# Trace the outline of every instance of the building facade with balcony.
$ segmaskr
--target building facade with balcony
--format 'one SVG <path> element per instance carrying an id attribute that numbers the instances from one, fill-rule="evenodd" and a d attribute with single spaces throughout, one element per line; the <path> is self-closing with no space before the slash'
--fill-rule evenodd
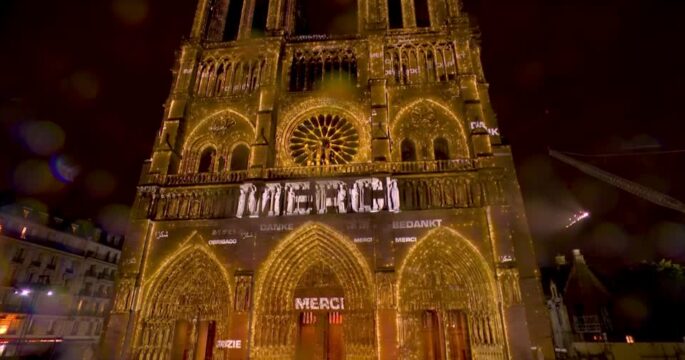
<path id="1" fill-rule="evenodd" d="M 18 206 L 10 206 L 0 209 L 0 293 L 0 357 L 51 356 L 56 359 L 75 359 L 92 358 L 104 328 L 104 321 L 111 307 L 117 266 L 121 253 L 122 237 L 106 233 L 89 222 L 68 222 L 43 212 Z"/>
<path id="2" fill-rule="evenodd" d="M 557 358 L 562 359 L 583 357 L 577 352 L 578 344 L 597 342 L 603 343 L 620 339 L 621 335 L 614 333 L 610 311 L 612 299 L 608 290 L 590 269 L 579 249 L 574 249 L 572 253 L 572 262 L 568 264 L 564 255 L 555 256 L 555 265 L 542 269 L 542 279 L 547 299 L 547 304 L 550 314 L 554 345 Z"/>
<path id="3" fill-rule="evenodd" d="M 458 0 L 363 0 L 317 1 L 295 0 L 199 0 L 190 38 L 182 44 L 174 70 L 172 86 L 151 158 L 143 167 L 121 264 L 115 300 L 103 345 L 102 358 L 132 359 L 520 359 L 553 355 L 549 322 L 510 148 L 502 143 L 482 70 L 478 40 Z"/>

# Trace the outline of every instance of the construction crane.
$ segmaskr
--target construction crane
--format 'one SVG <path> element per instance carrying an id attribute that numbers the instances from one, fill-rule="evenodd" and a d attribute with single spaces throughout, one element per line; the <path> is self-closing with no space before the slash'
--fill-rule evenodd
<path id="1" fill-rule="evenodd" d="M 674 198 L 662 193 L 634 182 L 613 174 L 581 161 L 575 159 L 554 150 L 549 149 L 549 156 L 563 162 L 579 170 L 584 173 L 607 183 L 632 194 L 653 203 L 679 212 L 685 214 L 685 204 Z"/>

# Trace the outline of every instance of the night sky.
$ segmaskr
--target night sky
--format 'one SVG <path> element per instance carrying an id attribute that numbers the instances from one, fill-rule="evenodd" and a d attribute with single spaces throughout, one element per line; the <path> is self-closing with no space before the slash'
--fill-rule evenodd
<path id="1" fill-rule="evenodd" d="M 547 148 L 586 154 L 639 154 L 627 156 L 577 157 L 607 170 L 685 201 L 684 179 L 685 153 L 648 154 L 684 149 L 685 91 L 685 1 L 673 0 L 499 0 L 467 0 L 465 6 L 480 26 L 485 70 L 502 135 L 512 145 L 540 262 L 548 263 L 557 252 L 567 253 L 573 248 L 581 248 L 588 258 L 602 264 L 622 264 L 665 257 L 685 262 L 685 215 L 662 208 L 596 180 L 546 156 Z M 189 34 L 196 0 L 123 0 L 35 2 L 16 0 L 0 1 L 0 124 L 0 189 L 3 201 L 17 200 L 70 217 L 92 218 L 114 231 L 122 229 L 126 206 L 131 205 L 143 159 L 149 157 L 171 81 L 171 69 L 181 38 Z M 564 230 L 565 219 L 582 208 L 592 212 L 591 219 Z"/>

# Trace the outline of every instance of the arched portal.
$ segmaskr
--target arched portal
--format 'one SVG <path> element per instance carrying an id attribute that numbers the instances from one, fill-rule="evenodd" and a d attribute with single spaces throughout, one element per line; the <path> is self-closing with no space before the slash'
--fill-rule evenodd
<path id="1" fill-rule="evenodd" d="M 306 223 L 291 234 L 276 247 L 257 274 L 255 293 L 255 313 L 253 322 L 251 359 L 291 359 L 300 356 L 315 358 L 376 359 L 372 274 L 365 259 L 351 241 L 328 227 L 315 223 Z M 299 351 L 307 346 L 299 341 L 308 339 L 323 339 L 329 342 L 328 348 L 320 350 L 331 355 L 322 356 Z M 326 321 L 327 325 L 317 328 L 330 330 L 328 335 L 317 334 L 314 321 Z M 330 349 L 336 341 L 342 341 L 340 350 Z M 324 291 L 318 291 L 316 287 L 321 287 Z M 310 346 L 318 346 L 316 342 Z"/>
<path id="2" fill-rule="evenodd" d="M 450 159 L 466 158 L 470 157 L 469 143 L 463 121 L 459 119 L 450 107 L 439 102 L 429 99 L 419 99 L 402 107 L 395 117 L 391 125 L 391 137 L 397 140 L 411 138 L 414 144 L 419 161 L 430 160 L 430 154 L 435 154 L 434 136 L 438 135 L 443 139 L 441 143 L 436 145 L 443 147 L 438 151 L 446 151 L 445 158 Z M 395 146 L 393 152 L 393 157 L 396 161 L 402 159 L 403 147 Z"/>
<path id="3" fill-rule="evenodd" d="M 502 320 L 498 307 L 496 281 L 492 271 L 478 250 L 457 232 L 447 228 L 437 228 L 429 233 L 410 250 L 401 267 L 398 285 L 399 310 L 398 327 L 401 359 L 461 360 L 480 359 L 504 359 L 506 354 Z"/>
<path id="4" fill-rule="evenodd" d="M 173 255 L 170 260 L 151 277 L 150 285 L 146 287 L 136 339 L 136 359 L 168 359 L 211 359 L 215 340 L 226 336 L 228 329 L 228 313 L 230 306 L 230 280 L 224 268 L 208 250 L 201 246 L 191 246 Z"/>

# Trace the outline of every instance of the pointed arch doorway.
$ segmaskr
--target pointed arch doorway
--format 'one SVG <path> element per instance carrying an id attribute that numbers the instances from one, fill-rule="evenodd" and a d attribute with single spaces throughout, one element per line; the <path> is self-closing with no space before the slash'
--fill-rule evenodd
<path id="1" fill-rule="evenodd" d="M 373 277 L 365 259 L 352 242 L 330 228 L 317 223 L 307 223 L 294 231 L 275 248 L 257 273 L 255 291 L 255 306 L 252 337 L 251 359 L 295 358 L 300 359 L 377 359 L 373 296 Z"/>
<path id="2" fill-rule="evenodd" d="M 330 267 L 321 262 L 314 265 L 303 275 L 295 289 L 295 309 L 298 313 L 296 355 L 296 359 L 313 359 L 340 360 L 344 359 L 344 335 L 343 326 L 345 314 L 344 303 L 344 291 L 333 271 Z"/>
<path id="3" fill-rule="evenodd" d="M 411 249 L 402 263 L 398 285 L 399 303 L 398 330 L 400 334 L 400 353 L 402 359 L 453 360 L 472 360 L 484 358 L 506 359 L 503 321 L 497 306 L 498 293 L 494 274 L 477 248 L 455 231 L 447 228 L 437 228 L 430 232 Z"/>
<path id="4" fill-rule="evenodd" d="M 142 314 L 136 336 L 137 350 L 135 359 L 207 360 L 213 358 L 215 341 L 222 338 L 228 331 L 228 314 L 231 296 L 230 282 L 227 272 L 211 253 L 202 246 L 191 246 L 171 257 L 170 261 L 152 276 L 142 303 Z"/>

